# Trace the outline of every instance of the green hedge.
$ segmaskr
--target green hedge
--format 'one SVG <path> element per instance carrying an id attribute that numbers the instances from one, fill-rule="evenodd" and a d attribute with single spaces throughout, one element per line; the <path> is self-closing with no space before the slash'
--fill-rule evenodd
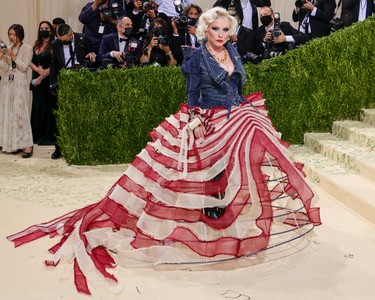
<path id="1" fill-rule="evenodd" d="M 361 108 L 374 106 L 375 101 L 375 59 L 374 55 L 375 43 L 375 17 L 362 22 L 323 38 L 312 41 L 300 48 L 289 52 L 283 56 L 267 60 L 257 65 L 247 64 L 245 68 L 248 75 L 248 81 L 244 88 L 245 94 L 261 90 L 267 100 L 267 107 L 273 123 L 279 131 L 283 133 L 283 139 L 291 143 L 301 143 L 305 132 L 330 131 L 333 121 L 339 119 L 357 119 Z M 59 141 L 67 163 L 82 165 L 110 164 L 131 162 L 148 141 L 148 133 L 165 118 L 179 109 L 179 104 L 185 102 L 185 82 L 180 68 L 167 68 L 144 67 L 125 70 L 104 70 L 96 72 L 62 70 L 60 78 L 58 125 L 60 132 Z"/>

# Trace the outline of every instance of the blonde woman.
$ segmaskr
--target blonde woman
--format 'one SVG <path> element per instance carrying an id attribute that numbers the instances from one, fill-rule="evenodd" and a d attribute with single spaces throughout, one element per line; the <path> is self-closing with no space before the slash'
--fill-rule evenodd
<path id="1" fill-rule="evenodd" d="M 299 166 L 290 161 L 287 150 L 281 143 L 262 107 L 262 99 L 260 93 L 242 98 L 241 89 L 245 75 L 238 53 L 228 41 L 234 30 L 236 22 L 223 8 L 214 8 L 203 14 L 199 20 L 197 35 L 202 41 L 202 47 L 188 54 L 183 65 L 187 86 L 188 103 L 181 105 L 181 110 L 168 118 L 151 133 L 152 142 L 141 152 L 105 197 L 99 202 L 38 226 L 34 226 L 7 238 L 18 245 L 44 235 L 64 234 L 62 243 L 53 248 L 56 256 L 48 263 L 55 266 L 63 256 L 76 259 L 76 285 L 79 291 L 89 293 L 86 280 L 98 283 L 97 272 L 88 271 L 96 267 L 103 272 L 107 262 L 115 263 L 108 253 L 116 253 L 114 257 L 118 263 L 123 265 L 192 264 L 224 261 L 252 255 L 286 243 L 307 232 L 320 223 L 319 209 L 310 207 L 313 193 L 305 181 Z"/>

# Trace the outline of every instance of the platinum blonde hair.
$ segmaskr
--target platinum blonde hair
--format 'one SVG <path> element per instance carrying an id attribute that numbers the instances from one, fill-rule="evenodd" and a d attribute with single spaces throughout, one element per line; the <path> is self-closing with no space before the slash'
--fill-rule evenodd
<path id="1" fill-rule="evenodd" d="M 225 9 L 221 7 L 215 7 L 208 10 L 199 17 L 196 33 L 198 40 L 203 41 L 201 40 L 206 40 L 207 35 L 206 34 L 207 31 L 209 26 L 216 20 L 221 18 L 225 18 L 228 19 L 229 23 L 229 32 L 230 36 L 234 34 L 235 34 L 236 27 L 238 23 L 237 22 L 235 18 L 230 15 L 229 14 L 226 9 Z"/>

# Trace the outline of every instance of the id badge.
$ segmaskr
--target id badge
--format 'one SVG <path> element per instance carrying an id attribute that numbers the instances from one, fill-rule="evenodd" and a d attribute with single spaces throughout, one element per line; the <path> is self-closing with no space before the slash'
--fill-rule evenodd
<path id="1" fill-rule="evenodd" d="M 98 32 L 99 34 L 103 34 L 104 32 L 104 27 L 105 26 L 101 25 L 100 24 Z"/>
<path id="2" fill-rule="evenodd" d="M 10 81 L 8 82 L 13 82 L 14 80 L 14 74 L 9 74 L 8 80 Z"/>

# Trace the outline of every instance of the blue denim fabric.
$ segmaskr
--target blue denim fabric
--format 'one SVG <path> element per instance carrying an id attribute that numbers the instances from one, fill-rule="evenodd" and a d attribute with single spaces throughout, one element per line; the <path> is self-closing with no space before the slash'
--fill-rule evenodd
<path id="1" fill-rule="evenodd" d="M 198 106 L 202 108 L 225 107 L 230 111 L 232 105 L 238 106 L 240 102 L 244 102 L 242 94 L 242 86 L 246 81 L 246 75 L 242 65 L 240 56 L 234 46 L 227 42 L 226 46 L 228 53 L 234 64 L 234 72 L 229 76 L 228 72 L 220 66 L 220 65 L 208 50 L 205 43 L 198 49 L 193 51 L 186 56 L 182 65 L 182 70 L 186 80 L 186 84 L 187 102 L 190 107 Z"/>

